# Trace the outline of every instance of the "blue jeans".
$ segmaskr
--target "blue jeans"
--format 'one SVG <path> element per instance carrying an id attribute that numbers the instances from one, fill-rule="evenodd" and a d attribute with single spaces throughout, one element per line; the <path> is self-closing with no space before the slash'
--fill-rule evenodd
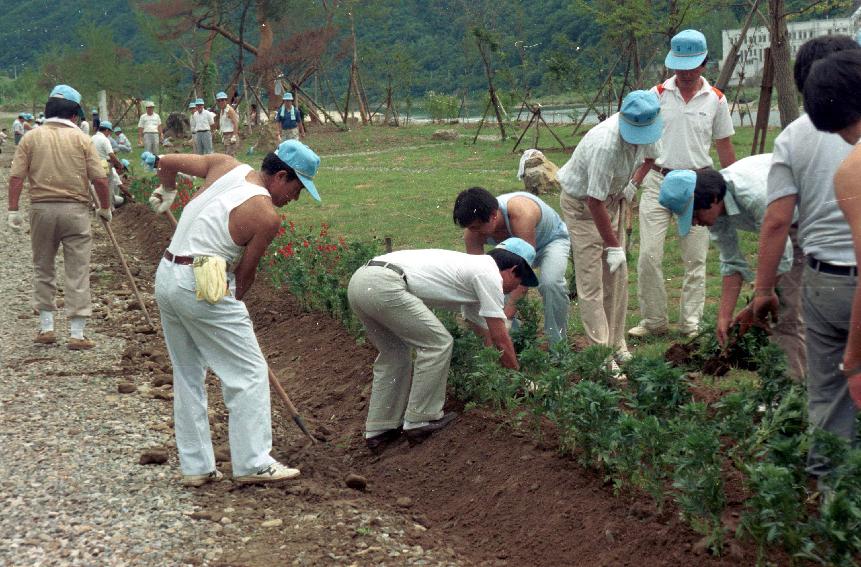
<path id="1" fill-rule="evenodd" d="M 551 344 L 567 339 L 568 319 L 570 304 L 568 296 L 568 285 L 565 277 L 570 251 L 570 240 L 560 238 L 551 242 L 537 251 L 536 259 L 533 267 L 538 273 L 539 283 L 538 290 L 543 299 L 544 307 L 544 327 L 545 335 Z"/>

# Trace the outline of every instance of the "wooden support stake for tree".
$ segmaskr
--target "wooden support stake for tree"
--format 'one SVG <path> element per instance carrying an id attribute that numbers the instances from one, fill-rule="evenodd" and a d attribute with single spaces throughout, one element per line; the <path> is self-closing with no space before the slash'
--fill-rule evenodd
<path id="1" fill-rule="evenodd" d="M 771 55 L 771 48 L 765 48 L 764 53 L 764 70 L 757 110 L 757 116 L 751 152 L 751 155 L 764 153 L 771 103 L 773 87 L 774 69 L 773 61 Z"/>
<path id="2" fill-rule="evenodd" d="M 486 106 L 481 119 L 478 126 L 476 134 L 473 140 L 473 145 L 475 145 L 478 137 L 482 128 L 487 115 L 491 105 L 491 101 L 488 101 L 488 103 Z"/>
<path id="3" fill-rule="evenodd" d="M 623 56 L 620 56 L 613 65 L 601 86 L 599 88 L 593 100 L 576 125 L 572 135 L 576 136 L 580 128 L 588 115 L 588 110 L 590 109 L 595 110 L 594 107 L 601 97 L 604 89 L 607 84 L 611 79 L 613 73 L 621 60 Z"/>
<path id="4" fill-rule="evenodd" d="M 293 87 L 296 91 L 299 94 L 314 108 L 326 117 L 328 120 L 337 125 L 337 123 L 327 111 L 319 104 L 313 99 L 298 85 L 294 84 Z M 347 130 L 346 123 L 340 128 L 345 131 Z"/>

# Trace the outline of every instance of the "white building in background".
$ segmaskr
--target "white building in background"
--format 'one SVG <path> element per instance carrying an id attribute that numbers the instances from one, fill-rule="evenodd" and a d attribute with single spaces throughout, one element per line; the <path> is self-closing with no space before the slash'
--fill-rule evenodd
<path id="1" fill-rule="evenodd" d="M 855 37 L 861 29 L 861 7 L 848 17 L 841 18 L 792 22 L 788 24 L 791 58 L 795 58 L 798 48 L 811 38 L 827 35 L 842 34 Z M 739 51 L 739 58 L 729 85 L 738 85 L 742 72 L 745 84 L 759 84 L 762 76 L 765 49 L 770 46 L 770 35 L 767 27 L 756 27 L 749 29 Z M 722 67 L 733 43 L 737 40 L 741 32 L 740 28 L 722 31 Z"/>

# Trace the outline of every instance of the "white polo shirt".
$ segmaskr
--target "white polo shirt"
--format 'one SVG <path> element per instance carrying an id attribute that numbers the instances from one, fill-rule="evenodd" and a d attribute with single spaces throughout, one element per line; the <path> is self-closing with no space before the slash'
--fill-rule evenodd
<path id="1" fill-rule="evenodd" d="M 190 121 L 191 131 L 194 132 L 207 131 L 211 130 L 211 126 L 214 125 L 214 114 L 205 109 L 204 109 L 199 112 L 195 110 L 191 115 Z"/>
<path id="2" fill-rule="evenodd" d="M 158 128 L 161 124 L 160 116 L 156 113 L 150 115 L 145 113 L 139 118 L 138 128 L 142 128 L 144 133 L 158 133 Z"/>
<path id="3" fill-rule="evenodd" d="M 710 153 L 712 141 L 729 137 L 735 133 L 726 97 L 718 90 L 713 88 L 704 77 L 700 90 L 686 103 L 676 85 L 676 77 L 674 76 L 650 90 L 659 97 L 664 124 L 664 128 L 661 140 L 661 150 L 656 160 L 656 165 L 672 169 L 695 169 L 714 166 Z"/>
<path id="4" fill-rule="evenodd" d="M 114 152 L 109 139 L 101 132 L 97 132 L 92 138 L 93 143 L 101 159 L 107 160 L 109 155 Z"/>
<path id="5" fill-rule="evenodd" d="M 234 132 L 234 124 L 230 117 L 235 117 L 238 124 L 238 116 L 235 111 L 230 105 L 226 105 L 225 108 L 220 111 L 219 120 L 219 129 L 224 134 L 230 134 Z"/>

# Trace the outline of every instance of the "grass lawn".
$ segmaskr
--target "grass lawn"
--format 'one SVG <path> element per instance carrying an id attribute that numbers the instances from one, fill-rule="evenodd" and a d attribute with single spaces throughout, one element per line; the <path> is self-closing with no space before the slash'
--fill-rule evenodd
<path id="1" fill-rule="evenodd" d="M 322 222 L 329 224 L 331 234 L 353 240 L 392 238 L 395 248 L 439 248 L 462 249 L 461 231 L 451 220 L 451 209 L 457 192 L 477 184 L 496 194 L 524 190 L 516 175 L 520 154 L 511 152 L 515 139 L 499 142 L 499 132 L 492 123 L 485 126 L 476 144 L 472 144 L 476 125 L 445 125 L 422 125 L 394 128 L 377 126 L 356 128 L 348 132 L 323 132 L 312 127 L 305 141 L 322 157 L 321 167 L 315 180 L 323 200 L 320 206 L 306 196 L 284 208 L 288 216 L 301 229 L 316 230 Z M 675 228 L 671 228 L 668 235 L 664 265 L 671 323 L 677 321 L 679 295 L 683 272 Z M 636 216 L 628 260 L 629 270 L 629 327 L 638 322 L 637 281 L 638 230 Z M 716 248 L 709 251 L 706 312 L 713 312 L 719 298 L 721 282 Z M 570 151 L 562 151 L 549 133 L 543 129 L 539 144 L 549 159 L 561 167 L 570 156 Z M 753 131 L 748 127 L 739 129 L 733 140 L 738 158 L 750 155 Z M 432 132 L 441 128 L 459 131 L 460 139 L 453 141 L 431 141 Z M 553 127 L 568 146 L 572 146 L 584 135 L 572 136 L 573 126 Z M 754 235 L 744 235 L 743 246 L 754 263 L 758 238 Z M 583 332 L 575 301 L 572 305 L 571 332 L 582 337 Z M 654 344 L 652 348 L 663 349 L 667 339 L 648 339 L 642 346 Z M 559 210 L 559 196 L 554 194 L 542 196 L 547 203 Z M 262 153 L 242 157 L 257 166 L 262 158 Z M 769 130 L 766 147 L 769 151 L 778 130 Z M 521 143 L 521 149 L 531 147 Z M 743 292 L 741 302 L 748 293 Z"/>

